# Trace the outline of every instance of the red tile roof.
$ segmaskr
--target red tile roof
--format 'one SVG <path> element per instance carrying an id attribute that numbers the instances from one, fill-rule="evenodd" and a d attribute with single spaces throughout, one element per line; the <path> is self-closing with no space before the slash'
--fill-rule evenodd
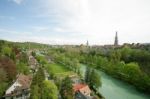
<path id="1" fill-rule="evenodd" d="M 84 88 L 89 85 L 83 84 L 75 84 L 73 87 L 74 92 L 79 91 L 79 90 Z"/>
<path id="2" fill-rule="evenodd" d="M 84 84 L 75 84 L 73 87 L 73 89 L 75 93 L 78 92 L 79 92 L 86 96 L 90 96 L 91 92 L 91 91 L 88 85 Z"/>

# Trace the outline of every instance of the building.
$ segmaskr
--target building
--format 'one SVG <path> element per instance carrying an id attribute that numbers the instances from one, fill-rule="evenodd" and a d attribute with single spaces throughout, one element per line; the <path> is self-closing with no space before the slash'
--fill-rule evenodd
<path id="1" fill-rule="evenodd" d="M 91 95 L 90 97 L 91 91 L 88 85 L 84 84 L 75 84 L 74 86 L 73 84 L 73 89 L 76 97 L 81 96 L 86 98 L 86 99 L 90 99 Z M 89 98 L 87 98 L 87 97 L 88 97 Z M 81 98 L 80 97 L 80 99 L 81 99 Z"/>
<path id="2" fill-rule="evenodd" d="M 88 48 L 89 44 L 88 40 L 87 39 L 86 45 Z"/>
<path id="3" fill-rule="evenodd" d="M 33 70 L 38 71 L 36 70 L 37 68 L 38 62 L 37 61 L 31 54 L 29 57 L 29 61 L 30 69 Z"/>
<path id="4" fill-rule="evenodd" d="M 118 46 L 118 33 L 116 32 L 114 44 L 114 46 Z"/>
<path id="5" fill-rule="evenodd" d="M 28 99 L 30 95 L 29 90 L 30 92 L 30 87 L 32 79 L 32 77 L 31 76 L 27 76 L 22 74 L 20 74 L 17 76 L 17 80 L 6 90 L 5 94 L 4 98 L 5 96 L 5 99 Z"/>

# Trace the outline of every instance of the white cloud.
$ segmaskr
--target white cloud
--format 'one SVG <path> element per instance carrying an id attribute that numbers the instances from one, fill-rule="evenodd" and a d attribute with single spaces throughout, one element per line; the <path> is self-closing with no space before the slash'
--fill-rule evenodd
<path id="1" fill-rule="evenodd" d="M 129 42 L 147 42 L 149 41 L 150 33 L 150 28 L 147 26 L 150 26 L 150 1 L 148 0 L 38 0 L 39 2 L 37 13 L 36 17 L 41 17 L 47 19 L 47 21 L 55 22 L 58 24 L 53 26 L 50 23 L 50 28 L 46 26 L 36 26 L 32 28 L 34 30 L 31 32 L 40 32 L 38 33 L 47 32 L 45 31 L 55 33 L 60 36 L 56 36 L 53 34 L 49 34 L 50 37 L 47 37 L 43 36 L 43 41 L 48 43 L 48 39 L 52 39 L 54 41 L 62 43 L 63 42 L 71 42 L 73 43 L 78 42 L 82 43 L 88 39 L 90 43 L 95 44 L 113 44 L 114 39 L 115 31 L 119 31 L 119 41 L 120 43 Z M 18 4 L 20 4 L 25 0 L 12 0 Z M 32 37 L 35 41 L 39 39 L 37 36 L 36 38 Z M 28 38 L 23 38 L 26 39 Z"/>
<path id="2" fill-rule="evenodd" d="M 98 43 L 102 44 L 106 43 L 113 44 L 116 29 L 119 33 L 119 38 L 120 43 L 129 42 L 144 42 L 149 41 L 148 37 L 150 37 L 150 33 L 149 35 L 150 30 L 148 27 L 150 24 L 150 5 L 149 7 L 150 1 L 148 0 L 119 0 L 55 0 L 53 3 L 53 0 L 47 0 L 47 6 L 49 3 L 49 8 L 46 8 L 51 11 L 51 7 L 53 4 L 53 9 L 62 16 L 64 16 L 62 20 L 61 19 L 60 24 L 64 29 L 57 28 L 61 32 L 66 32 L 70 31 L 70 33 L 78 33 L 78 35 L 82 34 L 83 39 L 87 38 L 88 39 L 93 43 L 97 42 Z"/>
<path id="3" fill-rule="evenodd" d="M 81 35 L 79 35 L 77 33 L 76 38 L 77 36 L 78 35 L 79 38 L 78 39 L 74 38 L 71 37 L 75 35 L 76 34 L 71 35 L 71 34 L 66 36 L 62 35 L 47 35 L 47 36 L 43 34 L 41 35 L 35 35 L 35 32 L 27 32 L 17 31 L 6 29 L 4 29 L 0 28 L 0 39 L 4 39 L 6 40 L 20 42 L 24 42 L 28 41 L 33 42 L 43 43 L 50 44 L 81 44 L 81 40 L 83 44 L 84 42 L 85 44 L 86 39 L 83 40 L 83 38 L 80 38 Z"/>

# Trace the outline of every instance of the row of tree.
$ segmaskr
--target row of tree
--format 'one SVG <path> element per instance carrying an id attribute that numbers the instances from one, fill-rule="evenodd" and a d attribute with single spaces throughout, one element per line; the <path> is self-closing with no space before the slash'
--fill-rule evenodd
<path id="1" fill-rule="evenodd" d="M 84 56 L 81 61 L 82 62 L 88 64 L 93 67 L 96 68 L 102 69 L 103 70 L 112 76 L 118 78 L 131 84 L 134 85 L 137 89 L 150 93 L 150 77 L 148 71 L 150 70 L 149 65 L 150 67 L 150 53 L 144 50 L 134 49 L 130 49 L 132 48 L 124 47 L 126 48 L 115 49 L 111 50 L 104 55 L 91 54 L 91 53 L 86 54 L 82 55 Z M 147 73 L 146 71 L 147 69 Z"/>
<path id="2" fill-rule="evenodd" d="M 101 87 L 102 83 L 101 81 L 101 77 L 99 73 L 98 75 L 98 73 L 95 69 L 88 67 L 86 67 L 85 77 L 83 78 L 85 78 L 85 82 L 93 89 L 97 91 L 98 91 L 98 88 Z"/>
<path id="3" fill-rule="evenodd" d="M 74 96 L 72 83 L 71 79 L 68 77 L 66 77 L 62 79 L 59 79 L 62 77 L 57 78 L 59 77 L 54 77 L 54 74 L 52 70 L 50 68 L 54 65 L 50 65 L 50 62 L 49 64 L 47 58 L 46 60 L 46 55 L 39 55 L 35 53 L 32 54 L 35 56 L 39 63 L 42 67 L 43 69 L 39 69 L 35 76 L 33 80 L 32 89 L 33 91 L 31 93 L 36 93 L 35 96 L 32 95 L 34 94 L 31 94 L 31 99 L 58 99 L 58 97 L 61 97 L 63 99 L 74 99 Z M 40 73 L 38 72 L 42 70 L 45 69 L 48 70 L 49 76 L 50 74 L 50 78 L 53 82 L 53 86 L 52 83 L 49 79 L 49 81 L 44 81 L 43 83 L 43 80 L 39 81 L 35 81 L 35 79 L 36 77 L 40 77 L 40 78 L 36 78 L 38 79 L 43 78 L 44 80 L 44 77 L 41 77 L 38 74 L 43 74 L 42 72 Z M 55 56 L 55 62 L 61 63 L 62 59 L 60 59 L 60 57 Z M 39 91 L 33 87 L 35 86 L 41 88 Z M 33 90 L 36 90 L 41 94 L 37 95 L 36 95 L 37 93 Z M 68 62 L 64 61 L 66 62 L 62 62 L 62 64 L 66 64 Z M 40 82 L 40 84 L 39 85 L 35 84 L 38 82 Z M 37 96 L 41 98 L 39 98 L 35 97 Z M 54 57 L 52 54 L 51 57 Z M 54 51 L 53 54 L 54 52 L 56 56 L 56 54 Z M 46 86 L 44 85 L 45 83 L 46 85 Z M 50 81 L 51 83 L 48 82 Z M 33 82 L 37 82 L 35 83 Z M 56 86 L 57 84 L 57 88 Z M 44 90 L 44 94 L 43 92 Z"/>
<path id="4" fill-rule="evenodd" d="M 35 75 L 33 77 L 31 88 L 31 94 L 30 99 L 58 99 L 58 91 L 57 86 L 54 84 L 55 83 L 49 80 L 45 80 L 45 76 L 44 73 L 43 68 L 39 68 Z"/>
<path id="5" fill-rule="evenodd" d="M 79 60 L 75 57 L 73 57 L 73 54 L 68 53 L 70 52 L 65 52 L 60 49 L 60 53 L 58 50 L 50 50 L 52 51 L 48 53 L 49 57 L 50 55 L 52 59 L 57 63 L 59 63 L 63 65 L 69 69 L 77 73 L 80 73 L 79 68 Z"/>

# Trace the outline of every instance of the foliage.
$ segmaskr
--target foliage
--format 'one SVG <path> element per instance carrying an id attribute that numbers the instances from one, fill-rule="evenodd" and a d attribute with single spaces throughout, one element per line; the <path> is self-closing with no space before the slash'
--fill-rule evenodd
<path id="1" fill-rule="evenodd" d="M 135 88 L 142 90 L 146 92 L 150 92 L 150 90 L 148 89 L 150 86 L 150 51 L 145 47 L 139 48 L 127 46 L 122 47 L 118 48 L 107 48 L 103 47 L 97 48 L 93 48 L 87 49 L 83 47 L 71 47 L 68 46 L 64 48 L 54 48 L 50 49 L 49 54 L 55 61 L 60 63 L 64 65 L 68 68 L 75 71 L 76 65 L 73 65 L 73 60 L 76 59 L 80 62 L 84 64 L 86 64 L 92 68 L 99 69 L 101 69 L 113 77 L 120 79 L 129 83 L 135 86 L 137 87 Z M 86 82 L 88 81 L 87 77 L 86 79 L 85 77 Z"/>
<path id="2" fill-rule="evenodd" d="M 9 57 L 11 55 L 12 49 L 10 47 L 6 46 L 4 46 L 2 50 L 2 53 L 7 56 Z"/>
<path id="3" fill-rule="evenodd" d="M 91 72 L 90 79 L 90 86 L 96 89 L 96 88 L 100 87 L 102 83 L 101 84 L 101 79 L 99 75 L 96 71 L 96 70 L 93 69 Z"/>
<path id="4" fill-rule="evenodd" d="M 5 71 L 1 68 L 0 69 L 0 96 L 2 96 L 7 87 L 8 83 L 7 82 L 7 75 Z"/>
<path id="5" fill-rule="evenodd" d="M 36 55 L 36 58 L 39 63 L 43 65 L 47 64 L 47 62 L 44 56 L 40 55 Z"/>
<path id="6" fill-rule="evenodd" d="M 40 96 L 40 92 L 39 94 L 40 87 L 37 85 L 33 85 L 32 84 L 31 93 L 30 99 L 41 99 L 39 98 Z"/>
<path id="7" fill-rule="evenodd" d="M 71 79 L 68 77 L 67 77 L 62 81 L 61 90 L 60 88 L 60 93 L 62 97 L 62 99 L 73 99 L 73 94 L 74 96 L 73 92 L 73 88 Z"/>
<path id="8" fill-rule="evenodd" d="M 7 81 L 8 80 L 7 77 L 7 73 L 3 70 L 5 69 L 0 68 L 0 82 Z"/>
<path id="9" fill-rule="evenodd" d="M 57 86 L 53 83 L 55 82 L 49 81 L 43 81 L 42 94 L 42 99 L 58 99 L 58 93 Z"/>
<path id="10" fill-rule="evenodd" d="M 43 87 L 43 83 L 42 82 L 44 81 L 45 77 L 44 76 L 44 72 L 42 68 L 39 68 L 39 69 L 36 74 L 33 78 L 31 86 L 31 94 L 30 99 L 41 99 L 42 95 L 42 91 L 41 88 Z"/>
<path id="11" fill-rule="evenodd" d="M 88 85 L 90 81 L 91 69 L 88 67 L 86 67 L 85 76 L 85 81 Z"/>
<path id="12" fill-rule="evenodd" d="M 4 40 L 0 40 L 0 54 L 2 51 L 3 45 L 5 45 L 5 41 Z"/>
<path id="13" fill-rule="evenodd" d="M 71 48 L 68 49 L 71 49 L 66 51 L 63 49 L 58 49 L 54 50 L 53 54 L 51 50 L 48 54 L 53 58 L 56 63 L 58 63 L 62 64 L 69 69 L 77 73 L 79 69 L 79 60 L 75 57 L 73 56 L 75 55 L 79 55 L 75 53 L 77 53 L 77 52 Z"/>
<path id="14" fill-rule="evenodd" d="M 6 89 L 8 85 L 8 83 L 6 82 L 2 82 L 0 85 L 0 97 L 3 96 Z"/>
<path id="15" fill-rule="evenodd" d="M 26 66 L 28 65 L 22 62 L 20 62 L 16 65 L 17 71 L 18 73 L 27 74 L 25 75 L 29 74 L 29 66 Z"/>
<path id="16" fill-rule="evenodd" d="M 86 67 L 85 78 L 85 82 L 91 86 L 89 87 L 96 89 L 101 86 L 102 82 L 101 84 L 101 79 L 99 75 L 96 71 L 97 70 L 92 69 L 88 67 Z"/>
<path id="17" fill-rule="evenodd" d="M 143 50 L 133 49 L 126 47 L 125 48 L 112 50 L 108 53 L 108 56 L 103 56 L 95 55 L 97 56 L 88 55 L 84 55 L 85 59 L 85 63 L 91 65 L 89 66 L 95 67 L 95 64 L 97 68 L 102 69 L 106 72 L 112 76 L 120 79 L 127 82 L 132 84 L 133 85 L 137 87 L 135 88 L 142 90 L 146 92 L 150 92 L 150 90 L 146 88 L 150 87 L 150 84 L 147 83 L 150 83 L 150 77 L 146 74 L 145 70 L 143 71 L 143 64 L 145 64 L 145 66 L 147 69 L 146 71 L 150 70 L 149 69 L 150 61 L 149 63 L 150 56 L 148 52 Z M 93 56 L 93 60 L 92 58 Z M 89 61 L 86 61 L 87 60 Z M 144 81 L 146 82 L 143 82 Z"/>
<path id="18" fill-rule="evenodd" d="M 20 54 L 19 61 L 24 63 L 27 64 L 28 62 L 28 58 L 27 53 L 23 52 Z"/>
<path id="19" fill-rule="evenodd" d="M 5 70 L 8 76 L 9 81 L 12 81 L 16 76 L 16 66 L 14 62 L 12 62 L 14 61 L 7 57 L 0 57 L 0 68 L 4 68 L 2 69 Z"/>
<path id="20" fill-rule="evenodd" d="M 67 69 L 64 65 L 53 63 L 51 64 L 46 64 L 45 67 L 48 72 L 52 78 L 56 78 L 59 77 L 57 78 L 62 79 L 69 75 L 75 74 L 74 73 Z"/>
<path id="21" fill-rule="evenodd" d="M 20 50 L 19 46 L 16 45 L 18 44 L 6 41 L 0 40 L 0 98 L 3 94 L 4 96 L 4 90 L 5 92 L 7 87 L 8 88 L 10 84 L 14 81 L 16 76 L 18 72 L 16 71 L 26 71 L 28 70 L 23 67 L 22 69 L 21 67 L 19 68 L 18 69 L 16 65 L 20 62 L 26 64 L 28 63 L 28 58 L 26 54 L 27 53 L 23 53 L 25 55 L 21 56 L 22 54 L 21 50 Z M 26 59 L 26 61 L 22 61 L 22 59 Z"/>

